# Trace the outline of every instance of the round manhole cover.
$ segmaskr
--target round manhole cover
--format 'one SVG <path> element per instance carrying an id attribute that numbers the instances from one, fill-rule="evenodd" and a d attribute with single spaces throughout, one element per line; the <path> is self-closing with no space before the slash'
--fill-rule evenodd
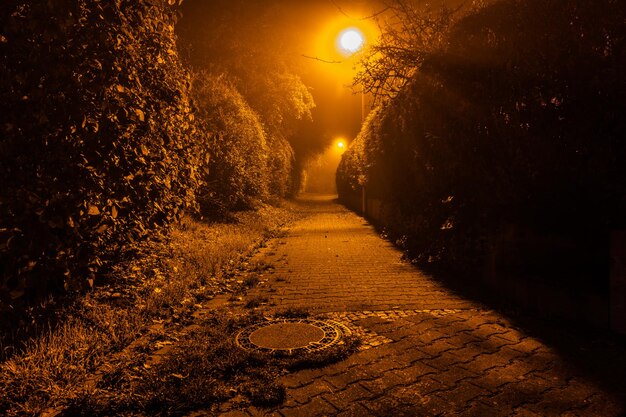
<path id="1" fill-rule="evenodd" d="M 248 327 L 239 332 L 236 337 L 237 344 L 245 349 L 249 349 L 273 352 L 274 351 L 281 351 L 292 353 L 299 351 L 306 351 L 310 352 L 320 350 L 331 346 L 339 342 L 343 336 L 349 332 L 344 326 L 336 322 L 306 319 L 280 319 L 256 324 Z"/>

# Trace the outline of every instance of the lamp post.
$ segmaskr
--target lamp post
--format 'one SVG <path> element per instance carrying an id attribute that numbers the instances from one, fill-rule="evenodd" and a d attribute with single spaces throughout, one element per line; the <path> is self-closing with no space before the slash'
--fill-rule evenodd
<path id="1" fill-rule="evenodd" d="M 365 40 L 363 33 L 359 29 L 353 28 L 348 28 L 341 32 L 338 39 L 339 50 L 346 56 L 350 56 L 358 52 L 363 48 Z M 364 90 L 361 90 L 361 121 L 364 122 L 366 113 L 366 103 Z"/>
<path id="2" fill-rule="evenodd" d="M 341 32 L 338 39 L 338 44 L 341 52 L 347 56 L 351 56 L 362 49 L 365 41 L 364 37 L 361 31 L 355 28 L 348 28 Z M 359 178 L 359 182 L 362 190 L 361 197 L 361 206 L 363 215 L 366 215 L 367 203 L 364 179 Z M 366 107 L 365 98 L 365 93 L 362 87 L 361 94 L 361 118 L 362 124 L 365 120 Z"/>

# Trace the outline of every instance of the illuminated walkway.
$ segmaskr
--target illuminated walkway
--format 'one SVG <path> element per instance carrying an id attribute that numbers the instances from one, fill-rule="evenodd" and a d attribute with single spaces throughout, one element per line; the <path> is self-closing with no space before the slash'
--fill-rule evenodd
<path id="1" fill-rule="evenodd" d="M 553 415 L 618 416 L 624 413 L 623 399 L 612 393 L 624 387 L 624 357 L 614 360 L 621 353 L 603 339 L 553 338 L 561 343 L 559 350 L 543 339 L 519 327 L 510 319 L 495 311 L 457 295 L 411 266 L 400 261 L 400 252 L 376 234 L 375 230 L 360 217 L 337 204 L 328 196 L 306 196 L 299 202 L 306 217 L 293 225 L 284 236 L 273 240 L 258 258 L 275 268 L 267 281 L 249 293 L 248 298 L 268 300 L 272 309 L 301 308 L 341 321 L 364 339 L 364 349 L 342 362 L 316 370 L 307 370 L 288 375 L 282 380 L 288 387 L 287 403 L 275 410 L 225 410 L 225 415 L 328 416 L 429 416 L 433 415 L 500 416 L 549 416 Z M 555 328 L 544 334 L 547 338 L 560 334 L 560 329 Z"/>

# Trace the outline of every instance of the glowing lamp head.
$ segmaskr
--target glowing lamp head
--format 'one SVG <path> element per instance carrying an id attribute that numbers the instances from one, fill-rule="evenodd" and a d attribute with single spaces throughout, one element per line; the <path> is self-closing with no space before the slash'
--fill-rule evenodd
<path id="1" fill-rule="evenodd" d="M 342 52 L 349 55 L 355 53 L 363 47 L 364 41 L 364 36 L 359 30 L 354 28 L 344 30 L 339 37 L 339 46 Z"/>
<path id="2" fill-rule="evenodd" d="M 347 149 L 347 144 L 344 138 L 337 138 L 334 142 L 334 149 L 336 153 L 343 154 Z"/>

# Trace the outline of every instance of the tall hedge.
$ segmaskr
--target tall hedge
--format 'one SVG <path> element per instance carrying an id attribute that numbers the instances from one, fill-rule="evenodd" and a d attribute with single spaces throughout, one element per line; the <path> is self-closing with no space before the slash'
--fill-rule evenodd
<path id="1" fill-rule="evenodd" d="M 623 84 L 626 77 L 626 6 L 617 0 L 598 2 L 587 0 L 502 0 L 485 7 L 463 18 L 452 27 L 444 45 L 425 59 L 422 66 L 398 95 L 381 108 L 378 122 L 366 125 L 354 145 L 345 153 L 338 175 L 340 193 L 348 197 L 358 175 L 366 179 L 368 194 L 379 199 L 397 216 L 393 225 L 420 261 L 437 261 L 447 266 L 465 270 L 472 262 L 478 267 L 490 244 L 489 238 L 507 228 L 563 237 L 575 247 L 563 259 L 548 259 L 560 267 L 539 271 L 551 279 L 568 279 L 562 268 L 591 260 L 605 263 L 608 230 L 626 227 L 623 213 L 626 208 L 626 147 L 623 137 L 626 126 L 626 91 Z M 591 272 L 582 278 L 588 286 L 595 279 Z"/>
<path id="2" fill-rule="evenodd" d="M 55 0 L 36 2 L 17 0 L 5 0 L 0 5 L 0 159 L 0 295 L 4 304 L 56 289 L 73 289 L 92 284 L 95 273 L 112 257 L 121 255 L 132 242 L 155 230 L 166 228 L 186 208 L 194 205 L 194 193 L 199 184 L 199 169 L 206 154 L 195 134 L 189 96 L 190 81 L 177 56 L 171 0 Z"/>

